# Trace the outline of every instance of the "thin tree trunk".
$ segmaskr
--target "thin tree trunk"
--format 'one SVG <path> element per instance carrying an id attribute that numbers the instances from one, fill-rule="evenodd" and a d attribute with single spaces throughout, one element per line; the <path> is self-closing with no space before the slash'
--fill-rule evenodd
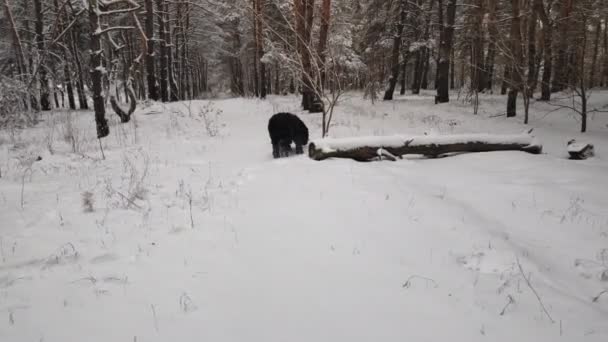
<path id="1" fill-rule="evenodd" d="M 412 87 L 412 94 L 416 95 L 420 93 L 423 67 L 423 53 L 422 48 L 418 48 L 415 52 L 415 59 L 413 80 Z"/>
<path id="2" fill-rule="evenodd" d="M 406 87 L 407 69 L 407 65 L 408 61 L 404 56 L 402 64 L 401 63 L 402 68 L 401 75 L 402 73 L 401 80 L 401 84 L 400 95 L 404 95 L 406 91 Z"/>
<path id="3" fill-rule="evenodd" d="M 527 86 L 528 98 L 532 98 L 535 89 L 537 84 L 536 59 L 536 53 L 537 55 L 536 46 L 536 29 L 538 18 L 538 13 L 531 8 L 531 12 L 528 24 L 528 65 Z"/>
<path id="4" fill-rule="evenodd" d="M 168 85 L 168 62 L 167 49 L 166 36 L 165 21 L 164 4 L 164 0 L 156 0 L 157 15 L 158 21 L 158 31 L 160 43 L 160 95 L 162 102 L 168 102 L 169 98 Z"/>
<path id="5" fill-rule="evenodd" d="M 428 89 L 428 76 L 430 65 L 430 54 L 431 50 L 428 48 L 424 48 L 425 52 L 425 57 L 423 71 L 421 79 L 421 86 L 420 84 L 421 89 Z"/>
<path id="6" fill-rule="evenodd" d="M 165 1 L 163 15 L 165 19 L 165 29 L 166 33 L 165 35 L 167 51 L 167 72 L 168 76 L 169 96 L 170 101 L 174 102 L 179 100 L 179 93 L 178 86 L 175 80 L 174 56 L 173 53 L 173 39 L 172 41 L 173 33 L 171 27 L 170 7 L 167 1 Z"/>
<path id="7" fill-rule="evenodd" d="M 438 82 L 436 103 L 444 103 L 449 102 L 449 79 L 450 59 L 451 51 L 453 46 L 454 26 L 457 0 L 448 0 L 446 11 L 446 20 L 444 23 L 443 12 L 443 0 L 438 0 L 438 7 L 440 27 L 439 59 L 438 66 Z"/>
<path id="8" fill-rule="evenodd" d="M 472 88 L 478 92 L 483 91 L 486 85 L 484 78 L 486 73 L 484 65 L 484 60 L 483 37 L 484 33 L 482 29 L 482 24 L 485 12 L 483 5 L 484 5 L 484 0 L 476 0 L 475 22 L 473 35 L 472 50 Z"/>
<path id="9" fill-rule="evenodd" d="M 599 50 L 600 41 L 600 37 L 602 29 L 601 24 L 601 20 L 597 19 L 595 30 L 595 34 L 593 51 L 591 68 L 589 72 L 589 88 L 595 87 L 596 83 L 596 76 L 598 73 L 597 62 Z"/>
<path id="10" fill-rule="evenodd" d="M 146 62 L 147 84 L 148 88 L 148 97 L 155 101 L 159 100 L 158 89 L 156 78 L 155 55 L 154 19 L 155 13 L 153 1 L 151 0 L 144 0 L 146 15 L 145 29 L 147 44 L 147 51 L 145 60 Z"/>
<path id="11" fill-rule="evenodd" d="M 25 62 L 25 55 L 23 50 L 23 46 L 20 37 L 19 32 L 10 7 L 8 0 L 4 0 L 5 15 L 9 22 L 13 41 L 13 46 L 17 64 L 18 71 L 21 77 L 25 74 L 29 74 L 28 68 Z"/>
<path id="12" fill-rule="evenodd" d="M 105 117 L 105 105 L 102 93 L 102 72 L 103 68 L 102 63 L 102 51 L 101 38 L 99 32 L 101 31 L 100 22 L 98 0 L 89 0 L 89 13 L 90 35 L 90 49 L 91 53 L 90 62 L 90 68 L 95 116 L 97 135 L 99 139 L 109 135 L 109 129 L 107 121 Z"/>
<path id="13" fill-rule="evenodd" d="M 496 42 L 498 38 L 498 32 L 496 20 L 496 0 L 488 0 L 488 28 L 490 39 L 488 45 L 488 51 L 486 55 L 484 66 L 485 76 L 484 76 L 486 83 L 485 88 L 492 92 L 494 83 L 495 64 L 496 46 Z"/>
<path id="14" fill-rule="evenodd" d="M 543 24 L 543 32 L 542 36 L 543 46 L 543 74 L 541 82 L 541 101 L 549 101 L 551 96 L 551 83 L 553 67 L 552 50 L 553 23 L 548 16 L 543 3 L 543 0 L 534 0 L 534 9 Z"/>
<path id="15" fill-rule="evenodd" d="M 325 64 L 327 51 L 326 52 L 327 45 L 328 35 L 330 23 L 331 7 L 331 0 L 322 0 L 321 13 L 321 24 L 319 36 L 319 45 L 318 43 L 317 53 L 319 57 L 319 61 L 318 65 L 320 69 L 319 89 L 324 89 L 326 78 L 326 68 Z"/>
<path id="16" fill-rule="evenodd" d="M 46 111 L 51 110 L 50 95 L 46 65 L 42 60 L 46 54 L 44 39 L 44 20 L 43 22 L 44 15 L 41 0 L 34 0 L 34 6 L 36 14 L 35 30 L 36 36 L 36 46 L 38 50 L 39 60 L 39 69 L 38 73 L 40 85 L 40 100 L 41 110 Z"/>
<path id="17" fill-rule="evenodd" d="M 521 0 L 511 0 L 512 8 L 512 13 L 510 35 L 509 39 L 510 41 L 510 59 L 511 70 L 509 80 L 509 87 L 507 107 L 507 117 L 512 117 L 516 116 L 516 103 L 518 94 L 521 89 L 522 77 L 522 69 L 521 65 L 523 57 L 522 55 L 521 36 L 520 2 Z"/>
<path id="18" fill-rule="evenodd" d="M 75 110 L 76 108 L 73 89 L 71 77 L 71 72 L 69 66 L 69 61 L 68 54 L 67 50 L 68 42 L 64 35 L 62 39 L 63 44 L 62 51 L 63 60 L 64 69 L 63 67 L 64 77 L 64 87 L 67 91 L 69 107 L 71 110 Z M 62 17 L 64 14 L 67 18 L 67 11 L 59 7 L 58 0 L 54 0 L 54 5 L 56 13 L 58 17 L 57 22 L 58 27 L 58 31 L 63 31 L 64 27 Z M 64 95 L 62 91 L 62 103 L 64 100 Z M 62 106 L 65 107 L 63 103 Z"/>
<path id="19" fill-rule="evenodd" d="M 573 7 L 573 0 L 562 0 L 561 4 L 559 21 L 557 21 L 559 33 L 557 58 L 554 70 L 554 76 L 552 86 L 552 91 L 555 92 L 564 90 L 569 84 L 568 75 L 569 75 L 571 66 L 568 64 L 570 52 L 570 44 L 572 44 L 569 38 L 571 37 L 570 32 L 570 18 Z"/>
<path id="20" fill-rule="evenodd" d="M 256 44 L 256 63 L 259 63 L 260 87 L 260 98 L 265 99 L 267 95 L 267 77 L 266 66 L 264 62 L 263 64 L 262 58 L 264 55 L 263 28 L 263 20 L 264 12 L 262 2 L 262 0 L 254 0 L 254 12 L 256 25 L 255 26 L 255 37 L 254 37 Z"/>
<path id="21" fill-rule="evenodd" d="M 604 57 L 603 73 L 602 82 L 603 82 L 602 86 L 608 86 L 608 15 L 604 20 L 604 24 L 603 45 L 604 54 L 603 59 Z"/>
<path id="22" fill-rule="evenodd" d="M 405 22 L 406 16 L 406 0 L 400 0 L 400 16 L 393 41 L 393 45 L 391 61 L 391 75 L 389 79 L 389 84 L 387 89 L 384 95 L 384 100 L 392 100 L 397 80 L 399 73 L 399 57 L 401 53 L 401 47 L 403 30 Z"/>
<path id="23" fill-rule="evenodd" d="M 451 49 L 450 68 L 450 89 L 455 89 L 455 49 Z M 436 78 L 435 80 L 435 84 L 434 86 L 436 90 L 438 82 Z"/>

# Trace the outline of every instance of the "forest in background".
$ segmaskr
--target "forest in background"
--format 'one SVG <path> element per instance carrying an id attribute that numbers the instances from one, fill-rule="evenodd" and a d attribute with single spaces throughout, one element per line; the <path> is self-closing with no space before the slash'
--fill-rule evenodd
<path id="1" fill-rule="evenodd" d="M 389 102 L 397 92 L 419 94 L 423 89 L 436 90 L 435 103 L 445 103 L 455 96 L 472 104 L 473 112 L 477 113 L 480 92 L 505 94 L 505 116 L 517 116 L 518 100 L 522 101 L 526 123 L 530 101 L 553 101 L 557 97 L 571 97 L 572 101 L 555 103 L 556 110 L 566 107 L 581 116 L 581 131 L 586 131 L 587 115 L 604 109 L 588 108 L 587 99 L 592 88 L 608 86 L 608 2 L 601 0 L 180 0 L 3 0 L 0 19 L 0 126 L 35 124 L 39 113 L 57 108 L 94 110 L 98 139 L 108 135 L 107 112 L 110 107 L 126 123 L 140 99 L 166 102 L 195 99 L 225 94 L 264 98 L 269 94 L 301 93 L 303 110 L 323 113 L 323 136 L 327 133 L 334 107 L 344 92 L 358 90 L 373 101 L 379 98 Z M 119 103 L 130 103 L 130 109 L 123 109 Z"/>

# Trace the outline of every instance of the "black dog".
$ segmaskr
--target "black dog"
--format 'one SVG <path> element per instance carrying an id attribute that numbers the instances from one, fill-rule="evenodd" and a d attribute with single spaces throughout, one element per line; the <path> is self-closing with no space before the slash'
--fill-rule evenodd
<path id="1" fill-rule="evenodd" d="M 303 146 L 308 143 L 309 133 L 306 126 L 296 115 L 289 113 L 277 113 L 271 117 L 268 124 L 268 128 L 273 148 L 273 157 L 276 158 L 288 156 L 291 151 L 291 143 L 294 142 L 296 146 L 296 154 L 303 154 Z"/>

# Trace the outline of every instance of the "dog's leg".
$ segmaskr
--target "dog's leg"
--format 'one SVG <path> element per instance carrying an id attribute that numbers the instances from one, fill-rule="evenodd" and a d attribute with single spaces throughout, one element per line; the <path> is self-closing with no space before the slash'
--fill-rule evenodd
<path id="1" fill-rule="evenodd" d="M 273 158 L 275 158 L 275 159 L 280 157 L 280 151 L 281 149 L 279 144 L 278 143 L 274 143 L 272 144 L 273 148 Z"/>

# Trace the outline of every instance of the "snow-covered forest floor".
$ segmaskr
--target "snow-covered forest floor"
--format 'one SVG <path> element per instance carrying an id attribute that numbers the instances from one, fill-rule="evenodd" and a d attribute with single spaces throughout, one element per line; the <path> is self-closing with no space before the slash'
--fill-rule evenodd
<path id="1" fill-rule="evenodd" d="M 514 152 L 463 154 L 435 159 L 411 157 L 395 162 L 360 163 L 347 159 L 316 162 L 303 155 L 273 160 L 266 122 L 273 113 L 286 110 L 297 114 L 307 123 L 313 139 L 320 136 L 321 117 L 300 112 L 298 97 L 271 97 L 265 101 L 250 99 L 229 99 L 140 106 L 129 124 L 118 124 L 112 113 L 111 135 L 102 141 L 106 159 L 102 161 L 91 112 L 58 112 L 45 116 L 37 128 L 0 132 L 0 341 L 101 341 L 349 341 L 608 341 L 608 293 L 595 297 L 608 287 L 608 114 L 592 115 L 587 134 L 578 134 L 579 124 L 571 114 L 543 103 L 533 103 L 530 125 L 523 125 L 522 108 L 517 119 L 504 118 L 504 96 L 483 96 L 479 115 L 473 116 L 471 106 L 454 100 L 446 105 L 434 105 L 432 94 L 405 97 L 373 104 L 352 93 L 336 108 L 332 137 L 399 134 L 520 133 L 532 128 L 544 147 L 543 155 Z M 585 161 L 567 160 L 566 143 L 572 137 L 595 144 L 596 157 Z M 608 106 L 608 91 L 594 93 L 590 107 Z"/>

